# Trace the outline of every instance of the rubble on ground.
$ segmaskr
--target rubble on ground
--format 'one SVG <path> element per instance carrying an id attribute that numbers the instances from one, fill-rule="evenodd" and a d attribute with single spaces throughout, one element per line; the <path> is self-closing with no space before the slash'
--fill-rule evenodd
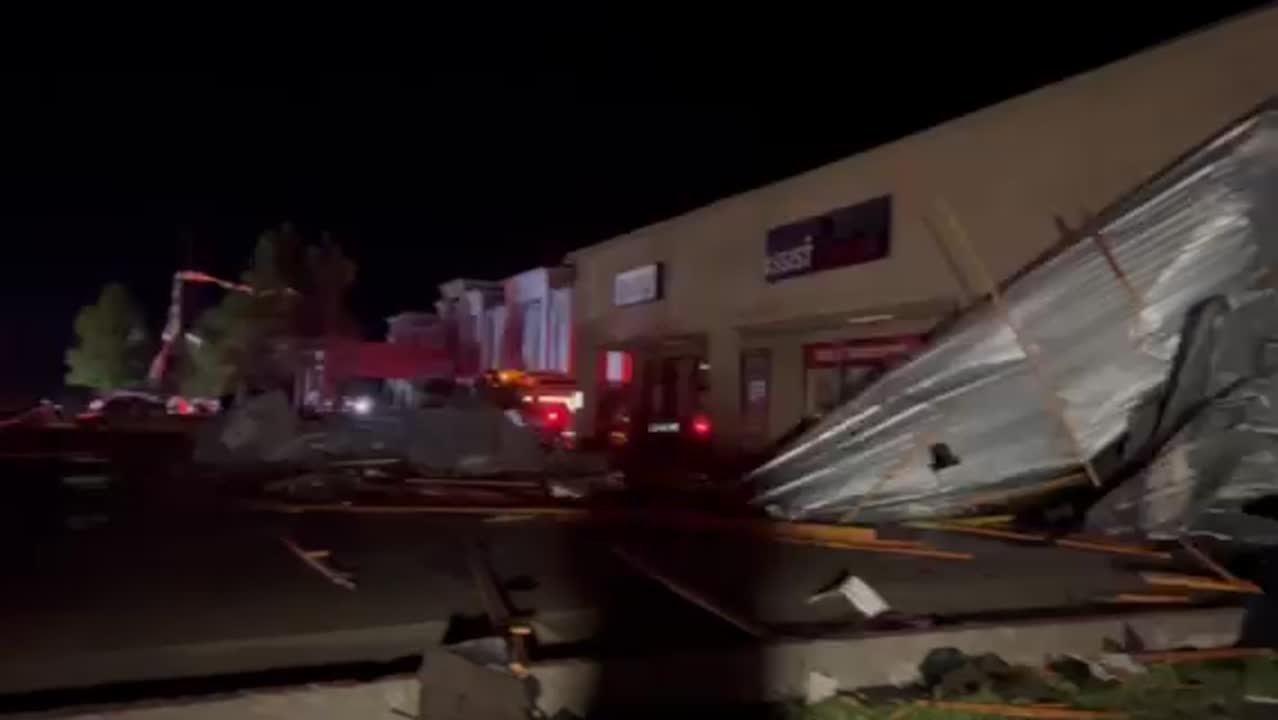
<path id="1" fill-rule="evenodd" d="M 476 403 L 407 410 L 390 410 L 368 417 L 333 415 L 314 421 L 300 421 L 282 393 L 274 392 L 251 399 L 235 407 L 203 429 L 197 441 L 195 456 L 197 464 L 222 470 L 251 469 L 269 466 L 317 467 L 343 460 L 365 458 L 400 460 L 425 473 L 479 476 L 540 473 L 563 470 L 574 461 L 551 457 L 532 430 L 514 422 L 498 408 Z"/>
<path id="2" fill-rule="evenodd" d="M 1268 718 L 1274 704 L 1278 704 L 1278 660 L 1264 652 L 1224 650 L 1215 658 L 1190 652 L 1179 658 L 1172 652 L 1164 659 L 1140 654 L 1110 653 L 1094 658 L 1058 657 L 1043 668 L 1009 664 L 996 654 L 967 655 L 954 648 L 936 648 L 920 663 L 920 682 L 904 688 L 882 688 L 832 693 L 815 703 L 794 702 L 779 708 L 782 716 L 802 720 L 862 719 L 867 720 L 954 720 L 981 717 L 1052 718 L 1058 720 L 1168 720 L 1174 718 Z"/>

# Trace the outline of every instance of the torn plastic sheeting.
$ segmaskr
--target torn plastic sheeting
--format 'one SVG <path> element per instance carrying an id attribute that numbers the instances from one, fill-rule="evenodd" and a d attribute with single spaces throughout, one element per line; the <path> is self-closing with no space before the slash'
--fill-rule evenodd
<path id="1" fill-rule="evenodd" d="M 1138 313 L 1126 288 L 1091 241 L 1075 244 L 1012 283 L 1004 294 L 1013 324 L 1043 359 L 1075 440 L 1091 458 L 1125 433 L 1131 410 L 1165 383 L 1187 311 L 1208 297 L 1245 290 L 1278 260 L 1278 112 L 1268 109 L 1242 121 L 1101 216 L 1097 229 L 1143 302 Z M 857 520 L 877 521 L 945 515 L 962 511 L 964 497 L 996 487 L 1026 485 L 1075 467 L 1081 458 L 1044 403 L 1042 386 L 1015 335 L 991 306 L 973 308 L 966 320 L 908 364 L 888 374 L 802 436 L 790 448 L 748 476 L 757 488 L 756 501 L 785 516 L 838 520 L 889 472 L 894 476 L 861 505 Z M 945 444 L 959 459 L 958 464 L 933 470 L 930 453 L 917 451 L 923 441 Z"/>

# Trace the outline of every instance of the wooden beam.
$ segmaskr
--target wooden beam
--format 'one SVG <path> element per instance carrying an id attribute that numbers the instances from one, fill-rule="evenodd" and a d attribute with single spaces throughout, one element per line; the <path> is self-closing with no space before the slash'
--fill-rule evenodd
<path id="1" fill-rule="evenodd" d="M 1000 539 L 1035 542 L 1042 542 L 1047 540 L 1047 535 L 1021 532 L 941 521 L 916 521 L 905 523 L 907 527 L 948 532 Z"/>
<path id="2" fill-rule="evenodd" d="M 976 715 L 986 715 L 1015 718 L 1028 718 L 1034 720 L 1124 720 L 1128 717 L 1125 713 L 1114 711 L 1100 711 L 1065 709 L 1054 706 L 1014 705 L 918 700 L 914 704 L 920 707 Z"/>
<path id="3" fill-rule="evenodd" d="M 1187 604 L 1192 602 L 1192 597 L 1188 595 L 1122 593 L 1117 595 L 1099 598 L 1100 602 L 1115 604 Z"/>
<path id="4" fill-rule="evenodd" d="M 1137 556 L 1160 560 L 1169 560 L 1172 556 L 1170 552 L 1162 551 L 1143 546 L 1122 544 L 1074 537 L 1064 537 L 1055 540 L 1055 544 L 1064 548 L 1123 555 Z"/>
<path id="5" fill-rule="evenodd" d="M 350 577 L 327 566 L 317 554 L 318 551 L 306 551 L 299 546 L 290 538 L 281 535 L 281 541 L 283 545 L 309 568 L 314 571 L 333 584 L 346 590 L 355 591 L 357 587 Z M 322 557 L 327 558 L 328 554 Z"/>
<path id="6" fill-rule="evenodd" d="M 1015 323 L 996 282 L 980 257 L 968 241 L 966 232 L 951 209 L 943 203 L 938 203 L 950 226 L 955 242 L 971 260 L 973 265 L 978 272 L 995 308 L 1019 345 L 1037 380 L 1044 404 L 1049 412 L 1056 420 L 1092 484 L 1100 488 L 1101 482 L 1068 420 L 1059 392 L 1051 378 L 1046 365 L 1032 342 L 1025 337 Z M 942 233 L 942 238 L 949 236 Z"/>
<path id="7" fill-rule="evenodd" d="M 995 504 L 1003 504 L 1035 497 L 1071 487 L 1075 487 L 1090 484 L 1086 472 L 1074 472 L 1066 475 L 1039 483 L 1032 486 L 993 491 L 965 499 L 962 504 L 963 507 L 974 508 Z"/>
<path id="8" fill-rule="evenodd" d="M 806 540 L 794 538 L 780 538 L 782 542 L 836 549 L 849 550 L 948 560 L 966 561 L 975 558 L 972 553 L 941 550 L 928 547 L 902 547 L 893 545 L 890 541 L 882 543 L 860 543 Z"/>
<path id="9" fill-rule="evenodd" d="M 1195 576 L 1167 573 L 1143 572 L 1140 576 L 1150 585 L 1176 587 L 1207 591 L 1239 593 L 1246 594 L 1263 594 L 1262 590 L 1256 585 L 1244 581 L 1234 582 L 1227 582 L 1208 577 Z"/>
<path id="10" fill-rule="evenodd" d="M 1234 575 L 1199 548 L 1189 539 L 1183 536 L 1178 539 L 1183 548 L 1193 556 L 1196 560 L 1218 576 L 1221 580 L 1234 584 L 1249 584 Z"/>
<path id="11" fill-rule="evenodd" d="M 1274 657 L 1274 650 L 1269 648 L 1228 647 L 1220 648 L 1172 651 L 1156 651 L 1130 654 L 1133 659 L 1144 664 L 1169 664 L 1252 658 Z"/>
<path id="12" fill-rule="evenodd" d="M 1132 317 L 1134 330 L 1137 337 L 1145 336 L 1148 331 L 1144 323 L 1142 310 L 1144 306 L 1144 301 L 1142 295 L 1121 267 L 1103 235 L 1098 229 L 1091 236 L 1094 244 L 1121 285 L 1127 297 Z"/>

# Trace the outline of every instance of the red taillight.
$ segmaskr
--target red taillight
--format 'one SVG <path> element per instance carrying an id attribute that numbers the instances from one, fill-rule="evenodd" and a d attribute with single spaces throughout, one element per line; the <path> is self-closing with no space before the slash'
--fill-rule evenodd
<path id="1" fill-rule="evenodd" d="M 559 431 L 568 428 L 570 419 L 570 413 L 564 408 L 560 406 L 543 407 L 541 417 L 544 424 L 548 429 Z"/>
<path id="2" fill-rule="evenodd" d="M 702 415 L 698 415 L 692 420 L 691 427 L 692 433 L 697 436 L 702 438 L 707 437 L 712 433 L 712 425 L 708 417 Z"/>

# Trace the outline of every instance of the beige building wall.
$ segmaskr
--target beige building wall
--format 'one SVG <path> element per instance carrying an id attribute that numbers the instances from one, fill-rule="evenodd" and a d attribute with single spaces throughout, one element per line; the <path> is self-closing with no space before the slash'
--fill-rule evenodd
<path id="1" fill-rule="evenodd" d="M 938 201 L 954 209 L 982 261 L 999 277 L 1008 276 L 1061 239 L 1055 217 L 1075 225 L 1269 97 L 1278 95 L 1278 10 L 1269 7 L 863 153 L 570 253 L 568 260 L 577 269 L 578 366 L 588 399 L 599 376 L 594 357 L 599 348 L 671 336 L 703 335 L 710 351 L 712 412 L 719 435 L 731 438 L 739 408 L 739 352 L 746 345 L 772 348 L 771 435 L 778 435 L 798 420 L 802 401 L 802 344 L 814 338 L 812 329 L 784 330 L 814 316 L 856 315 L 883 308 L 908 308 L 895 323 L 926 324 L 964 300 L 963 282 L 978 288 L 969 260 L 957 258 L 967 279 L 960 282 L 926 223 L 940 224 Z M 764 277 L 765 238 L 771 228 L 889 193 L 893 202 L 891 251 L 884 260 L 768 283 Z M 651 262 L 665 263 L 665 299 L 651 304 L 619 308 L 611 302 L 615 274 Z M 826 334 L 890 334 L 902 328 L 866 326 L 839 331 L 837 321 Z"/>

